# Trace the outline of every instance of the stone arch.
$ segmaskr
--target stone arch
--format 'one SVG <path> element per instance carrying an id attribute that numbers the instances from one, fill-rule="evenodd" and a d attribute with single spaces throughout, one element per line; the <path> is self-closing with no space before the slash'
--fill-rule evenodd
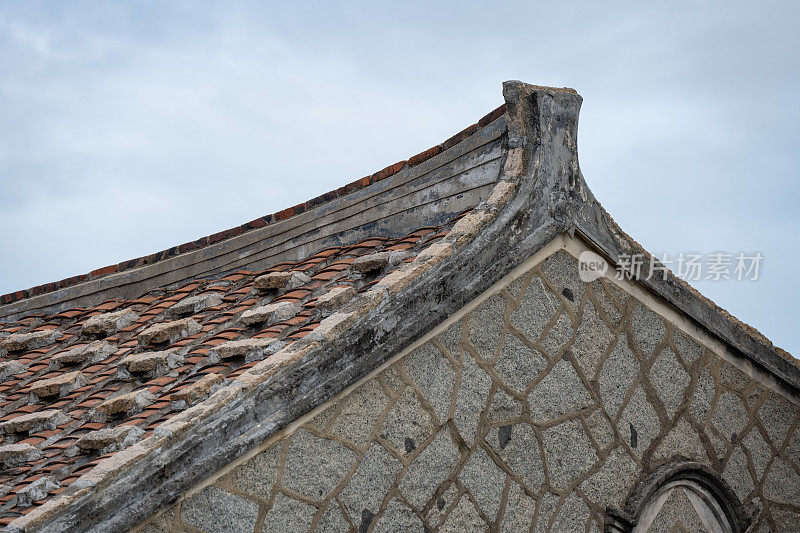
<path id="1" fill-rule="evenodd" d="M 624 510 L 606 509 L 605 533 L 640 533 L 662 531 L 707 531 L 711 533 L 745 533 L 758 515 L 758 508 L 753 504 L 743 505 L 726 481 L 714 471 L 699 463 L 678 460 L 663 465 L 641 482 L 627 501 Z"/>

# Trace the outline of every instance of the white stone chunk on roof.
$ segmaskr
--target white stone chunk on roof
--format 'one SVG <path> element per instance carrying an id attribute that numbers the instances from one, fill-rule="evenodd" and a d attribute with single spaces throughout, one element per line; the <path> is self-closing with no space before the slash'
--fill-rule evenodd
<path id="1" fill-rule="evenodd" d="M 33 382 L 29 389 L 31 393 L 39 397 L 47 397 L 67 394 L 73 390 L 82 386 L 86 383 L 86 379 L 80 371 L 74 371 L 61 374 L 57 376 L 50 378 Z"/>
<path id="2" fill-rule="evenodd" d="M 169 314 L 176 316 L 198 313 L 206 308 L 216 306 L 222 304 L 222 299 L 215 291 L 188 297 L 181 300 L 169 308 Z"/>
<path id="3" fill-rule="evenodd" d="M 105 341 L 99 340 L 73 348 L 67 351 L 57 354 L 52 358 L 55 362 L 61 365 L 81 363 L 85 361 L 95 362 L 102 359 L 116 351 L 117 347 L 116 345 Z"/>
<path id="4" fill-rule="evenodd" d="M 254 287 L 258 290 L 265 290 L 280 289 L 284 288 L 289 289 L 302 285 L 310 281 L 310 277 L 304 273 L 299 271 L 287 271 L 285 272 L 271 272 L 258 277 L 254 281 Z"/>
<path id="5" fill-rule="evenodd" d="M 71 420 L 71 417 L 59 410 L 54 409 L 50 410 L 40 411 L 19 416 L 4 422 L 0 423 L 0 430 L 7 434 L 14 433 L 21 433 L 29 431 L 34 432 L 43 429 L 52 429 Z"/>
<path id="6" fill-rule="evenodd" d="M 379 270 L 388 265 L 392 255 L 392 251 L 384 251 L 370 254 L 359 257 L 351 264 L 352 268 L 363 273 Z"/>
<path id="7" fill-rule="evenodd" d="M 14 360 L 9 360 L 5 361 L 0 361 L 0 380 L 3 380 L 9 377 L 20 373 L 25 370 L 25 365 L 18 361 Z"/>
<path id="8" fill-rule="evenodd" d="M 38 460 L 41 456 L 41 452 L 33 446 L 27 443 L 17 443 L 0 446 L 0 462 L 10 467 Z"/>
<path id="9" fill-rule="evenodd" d="M 317 298 L 316 302 L 316 306 L 321 309 L 328 310 L 332 310 L 337 309 L 355 297 L 355 290 L 349 286 L 339 286 L 331 289 L 331 290 Z"/>
<path id="10" fill-rule="evenodd" d="M 34 502 L 42 500 L 46 498 L 50 492 L 54 491 L 60 487 L 60 483 L 51 476 L 45 476 L 31 483 L 17 493 L 17 504 L 21 507 L 30 507 Z"/>
<path id="11" fill-rule="evenodd" d="M 54 343 L 57 339 L 61 337 L 61 332 L 57 329 L 46 329 L 43 330 L 25 333 L 15 333 L 10 335 L 0 342 L 0 347 L 4 348 L 9 352 L 15 352 L 39 348 Z"/>
<path id="12" fill-rule="evenodd" d="M 139 344 L 143 346 L 148 346 L 167 342 L 172 343 L 176 342 L 181 339 L 198 332 L 202 329 L 197 322 L 190 318 L 186 318 L 178 320 L 156 324 L 146 329 L 138 335 Z"/>
<path id="13" fill-rule="evenodd" d="M 280 301 L 245 311 L 240 318 L 243 323 L 248 326 L 261 323 L 272 323 L 277 322 L 291 318 L 299 312 L 300 306 L 292 302 L 284 301 Z"/>
<path id="14" fill-rule="evenodd" d="M 134 444 L 141 436 L 145 432 L 141 429 L 132 425 L 118 425 L 120 426 L 103 428 L 98 430 L 92 431 L 80 437 L 76 442 L 76 446 L 80 449 L 85 451 L 102 450 L 114 445 L 116 449 Z"/>
<path id="15" fill-rule="evenodd" d="M 130 310 L 124 309 L 122 310 L 96 315 L 88 319 L 83 325 L 81 331 L 85 335 L 99 335 L 103 334 L 108 335 L 112 334 L 119 330 L 129 326 L 139 319 L 139 315 Z"/>
<path id="16" fill-rule="evenodd" d="M 194 383 L 182 389 L 171 394 L 169 398 L 173 401 L 183 401 L 190 405 L 210 394 L 214 386 L 222 382 L 224 379 L 222 375 L 216 373 L 212 373 L 204 376 Z"/>
<path id="17" fill-rule="evenodd" d="M 146 352 L 135 354 L 131 354 L 126 356 L 120 361 L 119 366 L 124 368 L 129 372 L 149 372 L 161 367 L 165 369 L 171 369 L 176 368 L 183 363 L 184 357 L 174 350 L 165 350 L 163 351 Z"/>
<path id="18" fill-rule="evenodd" d="M 275 353 L 283 347 L 285 343 L 273 338 L 248 338 L 250 339 L 235 340 L 226 342 L 214 348 L 210 352 L 210 359 L 212 362 L 239 357 L 245 357 L 247 361 L 260 360 L 271 354 Z"/>
<path id="19" fill-rule="evenodd" d="M 154 395 L 145 390 L 136 390 L 131 392 L 108 399 L 95 407 L 95 411 L 104 415 L 114 415 L 119 413 L 132 412 L 137 412 L 143 409 L 155 401 Z"/>

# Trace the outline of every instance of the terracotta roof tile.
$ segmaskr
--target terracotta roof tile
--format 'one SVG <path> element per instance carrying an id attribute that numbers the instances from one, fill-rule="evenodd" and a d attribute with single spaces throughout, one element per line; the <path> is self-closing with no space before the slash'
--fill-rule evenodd
<path id="1" fill-rule="evenodd" d="M 391 260 L 383 261 L 375 279 L 369 279 L 351 264 L 359 257 L 368 262 L 371 254 L 394 249 L 400 243 L 412 259 L 424 246 L 424 235 L 446 231 L 453 223 L 434 228 L 422 228 L 401 239 L 371 238 L 352 246 L 327 248 L 299 262 L 284 262 L 266 271 L 291 273 L 304 269 L 307 275 L 293 276 L 295 280 L 263 291 L 255 290 L 254 281 L 265 272 L 236 271 L 215 281 L 200 279 L 188 282 L 175 289 L 159 289 L 133 299 L 108 301 L 96 307 L 28 317 L 2 326 L 4 331 L 26 334 L 33 323 L 46 330 L 39 341 L 23 341 L 13 353 L 0 358 L 0 370 L 16 363 L 15 372 L 7 372 L 0 383 L 1 447 L 23 441 L 29 454 L 3 471 L 15 494 L 42 475 L 52 476 L 62 487 L 49 492 L 50 497 L 96 465 L 101 451 L 122 444 L 114 439 L 131 431 L 113 428 L 139 426 L 138 438 L 142 438 L 157 425 L 204 397 L 227 376 L 235 377 L 274 351 L 272 347 L 283 346 L 314 331 L 324 316 L 350 300 L 358 290 L 382 278 L 398 266 Z M 14 495 L 0 502 L 0 523 L 7 523 L 20 513 L 42 504 L 46 499 L 23 509 Z M 91 431 L 100 436 L 75 454 L 77 440 L 89 442 Z M 28 404 L 29 392 L 45 393 L 40 403 Z M 327 301 L 324 311 L 316 307 Z M 252 316 L 270 311 L 256 320 Z M 177 321 L 167 315 L 182 315 Z"/>

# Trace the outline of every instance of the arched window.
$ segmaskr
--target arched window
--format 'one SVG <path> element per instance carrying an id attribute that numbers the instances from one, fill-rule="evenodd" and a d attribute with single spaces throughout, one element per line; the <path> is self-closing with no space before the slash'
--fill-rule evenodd
<path id="1" fill-rule="evenodd" d="M 752 522 L 757 510 L 751 507 L 746 508 L 722 478 L 710 469 L 698 463 L 678 461 L 663 466 L 643 481 L 626 503 L 624 511 L 609 509 L 607 513 L 605 531 L 611 533 L 671 533 L 677 531 L 719 533 L 739 533 L 745 531 Z"/>

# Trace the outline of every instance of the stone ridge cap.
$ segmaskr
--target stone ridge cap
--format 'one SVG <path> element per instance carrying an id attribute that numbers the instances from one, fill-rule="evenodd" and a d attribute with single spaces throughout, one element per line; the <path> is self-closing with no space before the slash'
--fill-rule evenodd
<path id="1" fill-rule="evenodd" d="M 491 124 L 506 113 L 506 103 L 483 116 L 480 120 L 464 129 L 443 142 L 405 160 L 394 163 L 379 171 L 309 200 L 277 212 L 263 216 L 235 227 L 148 255 L 93 270 L 89 273 L 70 277 L 57 281 L 0 295 L 0 305 L 8 304 L 114 274 L 157 263 L 164 260 L 209 246 L 260 228 L 280 222 L 311 209 L 348 195 L 392 176 L 405 169 L 418 165 L 439 154 L 455 146 L 481 129 Z"/>

